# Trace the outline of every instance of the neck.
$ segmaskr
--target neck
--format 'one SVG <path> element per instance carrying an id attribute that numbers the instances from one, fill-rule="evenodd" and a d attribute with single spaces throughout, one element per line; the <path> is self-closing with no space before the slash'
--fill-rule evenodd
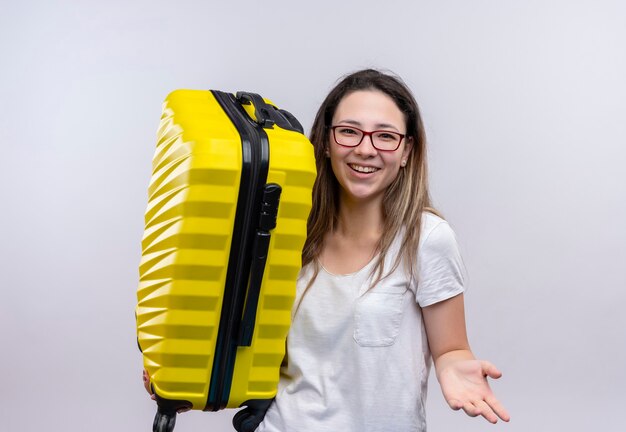
<path id="1" fill-rule="evenodd" d="M 358 201 L 350 200 L 343 196 L 340 200 L 340 204 L 337 229 L 341 235 L 346 237 L 374 240 L 377 242 L 382 233 L 383 225 L 382 199 L 378 199 L 363 201 Z"/>

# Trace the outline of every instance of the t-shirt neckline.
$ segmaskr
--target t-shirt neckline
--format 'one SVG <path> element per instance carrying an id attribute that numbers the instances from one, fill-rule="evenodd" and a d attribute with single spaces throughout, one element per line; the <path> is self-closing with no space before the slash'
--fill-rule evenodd
<path id="1" fill-rule="evenodd" d="M 339 278 L 343 278 L 348 277 L 355 276 L 363 272 L 371 266 L 378 258 L 379 254 L 377 253 L 361 268 L 353 272 L 345 274 L 338 274 L 330 272 L 329 270 L 325 268 L 319 259 L 316 260 L 322 271 L 324 271 L 328 275 L 332 277 Z"/>

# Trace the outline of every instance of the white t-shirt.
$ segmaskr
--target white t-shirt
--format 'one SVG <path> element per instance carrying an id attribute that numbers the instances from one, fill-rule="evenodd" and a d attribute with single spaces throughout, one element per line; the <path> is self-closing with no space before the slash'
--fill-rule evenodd
<path id="1" fill-rule="evenodd" d="M 396 271 L 369 290 L 370 275 L 375 259 L 357 272 L 347 275 L 333 275 L 322 268 L 313 285 L 302 295 L 312 273 L 312 266 L 304 267 L 298 279 L 293 321 L 287 338 L 288 365 L 282 369 L 277 395 L 256 432 L 402 432 L 427 431 L 424 408 L 431 358 L 420 309 L 464 292 L 463 281 L 464 269 L 454 234 L 448 223 L 437 216 L 424 212 L 418 258 L 418 281 L 408 276 L 402 264 Z M 401 243 L 397 237 L 386 258 L 385 268 L 390 269 Z"/>

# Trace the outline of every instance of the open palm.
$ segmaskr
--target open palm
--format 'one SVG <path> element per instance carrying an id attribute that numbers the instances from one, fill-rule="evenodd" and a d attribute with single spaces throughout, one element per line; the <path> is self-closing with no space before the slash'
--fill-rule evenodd
<path id="1" fill-rule="evenodd" d="M 440 384 L 444 397 L 451 408 L 455 410 L 463 409 L 468 415 L 474 417 L 480 415 L 492 423 L 497 422 L 498 417 L 505 421 L 509 421 L 510 417 L 507 411 L 495 397 L 487 381 L 487 377 L 497 379 L 503 374 L 490 362 L 479 360 L 458 360 L 446 366 L 438 375 Z"/>

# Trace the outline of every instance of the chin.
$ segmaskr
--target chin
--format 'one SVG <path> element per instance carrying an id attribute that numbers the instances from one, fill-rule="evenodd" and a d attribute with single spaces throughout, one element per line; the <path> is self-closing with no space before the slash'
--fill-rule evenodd
<path id="1" fill-rule="evenodd" d="M 348 190 L 345 192 L 346 198 L 356 201 L 364 201 L 373 200 L 380 196 L 382 196 L 382 192 L 377 191 L 357 189 L 358 190 Z"/>

